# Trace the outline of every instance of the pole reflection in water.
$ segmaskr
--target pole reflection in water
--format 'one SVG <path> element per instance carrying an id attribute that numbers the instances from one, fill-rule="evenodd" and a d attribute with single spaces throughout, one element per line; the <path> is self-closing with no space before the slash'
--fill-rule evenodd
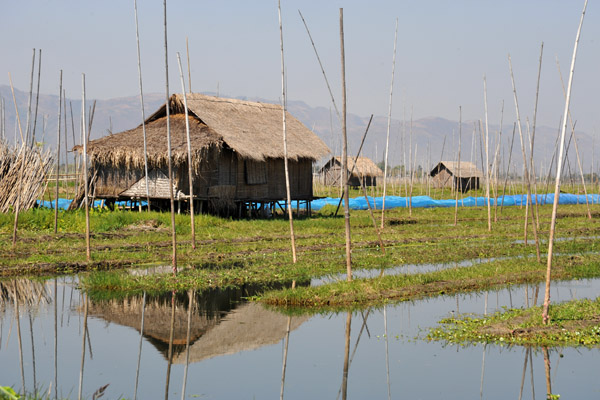
<path id="1" fill-rule="evenodd" d="M 33 330 L 33 322 L 32 313 L 30 309 L 28 313 L 28 315 L 30 331 L 31 347 L 32 353 L 32 359 L 33 379 L 33 383 L 34 393 L 37 393 L 36 365 L 35 350 L 35 348 Z"/>
<path id="2" fill-rule="evenodd" d="M 187 378 L 188 373 L 189 359 L 190 338 L 191 326 L 191 317 L 193 305 L 193 299 L 195 296 L 195 291 L 188 290 L 189 303 L 188 308 L 187 330 L 186 337 L 186 357 L 184 373 L 182 387 L 182 394 L 181 399 L 184 400 L 185 398 Z"/>
<path id="3" fill-rule="evenodd" d="M 140 327 L 140 336 L 139 341 L 138 358 L 137 363 L 135 383 L 134 392 L 134 400 L 137 400 L 137 395 L 139 378 L 139 374 L 141 359 L 142 348 L 144 328 L 144 322 L 146 299 L 146 292 L 144 291 L 143 295 L 143 299 L 141 309 L 142 309 Z"/>
<path id="4" fill-rule="evenodd" d="M 58 327 L 57 304 L 57 278 L 54 278 L 54 339 L 54 398 L 58 400 Z M 64 286 L 63 288 L 63 295 L 64 293 Z"/>
<path id="5" fill-rule="evenodd" d="M 349 359 L 350 341 L 352 313 L 348 310 L 346 322 L 345 339 L 345 353 L 343 373 L 342 388 L 342 399 L 345 400 L 347 399 L 347 385 L 348 381 Z"/>
<path id="6" fill-rule="evenodd" d="M 81 364 L 79 382 L 79 386 L 78 399 L 81 400 L 82 398 L 83 381 L 84 371 L 85 352 L 86 338 L 87 327 L 88 307 L 88 299 L 87 295 L 84 295 L 84 325 L 82 341 L 81 360 Z"/>
<path id="7" fill-rule="evenodd" d="M 386 363 L 387 383 L 388 395 L 388 399 L 391 399 L 390 375 L 389 366 L 389 349 L 388 340 L 387 317 L 387 306 L 384 306 L 383 314 L 384 316 L 384 324 L 385 346 L 385 359 Z"/>
<path id="8" fill-rule="evenodd" d="M 543 347 L 542 349 L 544 361 L 545 371 L 546 382 L 547 398 L 551 399 L 552 392 L 551 383 L 551 377 L 550 372 L 551 368 L 550 361 L 549 352 L 547 347 Z"/>
<path id="9" fill-rule="evenodd" d="M 19 355 L 21 375 L 22 385 L 22 393 L 25 394 L 26 392 L 24 369 L 22 342 L 20 323 L 19 302 L 17 294 L 17 290 L 16 281 L 13 281 L 13 293 L 15 308 L 15 314 L 17 325 L 18 342 L 19 350 Z"/>
<path id="10" fill-rule="evenodd" d="M 287 326 L 286 331 L 284 349 L 282 369 L 282 374 L 280 394 L 280 400 L 283 400 L 284 396 L 284 388 L 286 371 L 289 340 L 292 317 L 288 316 Z"/>
<path id="11" fill-rule="evenodd" d="M 176 292 L 174 290 L 171 295 L 171 319 L 169 337 L 168 350 L 168 354 L 167 356 L 168 360 L 166 376 L 165 393 L 165 400 L 168 400 L 170 377 L 173 355 L 173 339 L 174 335 L 175 315 L 175 296 Z"/>

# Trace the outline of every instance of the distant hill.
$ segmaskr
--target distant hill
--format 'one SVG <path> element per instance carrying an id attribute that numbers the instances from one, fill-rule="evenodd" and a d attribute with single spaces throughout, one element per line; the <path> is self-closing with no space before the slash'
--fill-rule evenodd
<path id="1" fill-rule="evenodd" d="M 417 153 L 417 164 L 429 169 L 441 159 L 454 160 L 457 156 L 459 128 L 458 122 L 437 117 L 415 119 L 412 123 L 412 144 Z M 139 96 L 133 96 L 96 101 L 91 138 L 96 138 L 136 127 L 141 123 Z M 288 101 L 288 110 L 321 138 L 335 154 L 340 154 L 340 124 L 335 111 L 322 107 L 313 107 L 301 101 Z M 36 140 L 45 142 L 48 147 L 56 148 L 56 141 L 58 96 L 41 94 L 39 98 Z M 390 126 L 389 165 L 394 166 L 409 163 L 410 121 L 401 121 L 393 119 Z M 387 128 L 387 116 L 374 116 L 363 149 L 363 155 L 378 161 L 383 161 Z M 476 162 L 478 166 L 482 165 L 481 133 L 478 121 L 465 121 L 462 127 L 461 159 Z M 541 164 L 546 172 L 554 150 L 558 128 L 539 126 L 536 131 L 534 158 L 538 175 Z M 349 154 L 355 156 L 370 117 L 350 114 L 347 117 L 349 148 Z M 0 85 L 0 97 L 4 99 L 6 118 L 6 136 L 11 143 L 15 136 L 15 110 L 9 85 Z M 70 111 L 72 105 L 76 137 L 79 137 L 79 122 L 81 111 L 81 99 L 67 99 L 68 149 L 74 147 Z M 592 161 L 591 153 L 593 145 L 591 137 L 586 132 L 576 131 L 585 171 L 589 171 Z M 503 161 L 500 165 L 505 170 L 514 126 L 508 124 L 503 127 L 500 152 Z M 165 94 L 149 93 L 144 95 L 146 118 L 164 103 Z M 22 125 L 26 123 L 28 96 L 25 92 L 14 90 Z M 522 158 L 518 130 L 515 134 L 511 163 L 521 172 Z M 499 126 L 493 124 L 490 128 L 490 164 L 496 147 Z M 576 164 L 574 146 L 570 146 L 571 167 L 575 172 Z M 243 99 L 273 103 L 274 101 L 249 97 Z M 91 108 L 95 100 L 89 99 L 86 104 Z M 523 135 L 527 135 L 525 126 Z M 472 145 L 472 138 L 477 139 Z M 523 139 L 528 143 L 528 137 Z"/>

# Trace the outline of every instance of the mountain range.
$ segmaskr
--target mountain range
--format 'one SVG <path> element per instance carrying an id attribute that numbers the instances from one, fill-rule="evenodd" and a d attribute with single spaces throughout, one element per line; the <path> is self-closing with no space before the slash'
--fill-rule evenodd
<path id="1" fill-rule="evenodd" d="M 409 121 L 391 120 L 388 164 L 392 166 L 408 164 L 410 159 L 409 150 L 412 143 L 414 163 L 430 170 L 439 160 L 456 160 L 460 132 L 461 139 L 461 160 L 474 162 L 480 167 L 485 163 L 485 149 L 479 121 L 464 121 L 460 130 L 458 122 L 438 117 L 427 117 Z M 139 95 L 102 100 L 86 99 L 88 119 L 95 102 L 92 129 L 90 135 L 91 139 L 133 128 L 142 123 Z M 324 107 L 313 107 L 301 101 L 288 101 L 288 111 L 317 134 L 330 148 L 333 154 L 339 155 L 341 147 L 340 121 L 335 111 Z M 35 133 L 37 142 L 43 142 L 45 146 L 55 149 L 58 111 L 58 95 L 39 94 L 37 120 Z M 384 159 L 387 129 L 387 116 L 374 116 L 367 134 L 362 154 L 378 162 Z M 559 127 L 538 126 L 536 130 L 534 158 L 538 175 L 540 167 L 546 172 L 554 151 Z M 21 138 L 16 123 L 15 108 L 10 87 L 0 84 L 0 97 L 4 103 L 6 141 L 11 142 Z M 370 117 L 347 114 L 347 124 L 349 156 L 354 156 L 359 147 Z M 79 143 L 80 129 L 81 99 L 67 99 L 67 149 L 73 148 L 73 137 Z M 589 171 L 592 165 L 594 144 L 591 136 L 585 132 L 575 131 L 585 171 Z M 498 153 L 501 159 L 500 166 L 505 171 L 509 156 L 513 131 L 513 123 L 502 126 L 501 143 Z M 149 116 L 165 102 L 165 94 L 149 93 L 144 95 L 145 117 Z M 511 157 L 511 168 L 520 174 L 523 160 L 518 129 L 516 129 Z M 28 93 L 15 89 L 15 97 L 23 130 L 24 132 L 29 101 Z M 500 125 L 490 125 L 489 161 L 491 165 L 500 131 Z M 572 173 L 578 172 L 574 146 L 571 144 L 569 154 Z M 240 97 L 240 99 L 273 103 L 278 102 L 258 98 Z M 529 141 L 525 125 L 523 129 L 524 141 L 529 148 Z M 32 116 L 35 109 L 36 97 L 32 97 Z"/>

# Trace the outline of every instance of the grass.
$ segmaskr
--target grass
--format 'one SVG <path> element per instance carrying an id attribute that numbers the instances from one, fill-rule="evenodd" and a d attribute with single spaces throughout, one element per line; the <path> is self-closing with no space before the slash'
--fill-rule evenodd
<path id="1" fill-rule="evenodd" d="M 59 211 L 58 234 L 53 234 L 54 210 L 36 209 L 19 214 L 19 242 L 13 249 L 11 242 L 14 215 L 0 215 L 0 276 L 45 276 L 83 272 L 80 276 L 81 286 L 94 298 L 112 298 L 147 292 L 151 294 L 192 289 L 199 291 L 218 288 L 237 288 L 249 285 L 263 288 L 255 300 L 287 308 L 302 307 L 310 312 L 349 309 L 461 292 L 479 291 L 517 284 L 542 282 L 545 276 L 545 259 L 536 263 L 532 232 L 527 246 L 523 242 L 523 208 L 507 207 L 498 212 L 498 220 L 488 232 L 486 207 L 460 208 L 456 227 L 453 208 L 413 209 L 410 217 L 406 209 L 386 210 L 386 226 L 381 232 L 385 248 L 382 254 L 368 211 L 351 211 L 353 269 L 380 270 L 415 264 L 457 263 L 473 259 L 472 265 L 426 273 L 387 275 L 380 278 L 336 282 L 317 287 L 308 286 L 312 278 L 345 273 L 344 219 L 334 216 L 335 207 L 326 207 L 311 218 L 302 217 L 295 220 L 298 250 L 298 263 L 292 263 L 287 218 L 281 215 L 271 219 L 237 220 L 201 215 L 196 218 L 196 249 L 192 249 L 190 219 L 187 215 L 176 215 L 178 274 L 131 274 L 129 270 L 171 265 L 171 242 L 170 215 L 166 213 L 97 210 L 91 211 L 92 257 L 87 261 L 84 236 L 85 222 L 83 211 Z M 596 278 L 600 276 L 600 226 L 586 218 L 586 205 L 572 205 L 559 207 L 557 236 L 563 240 L 556 241 L 553 280 Z M 539 208 L 541 250 L 545 252 L 552 206 L 543 206 Z M 294 290 L 281 288 L 290 286 L 293 280 L 299 285 Z"/>
<path id="2" fill-rule="evenodd" d="M 549 325 L 543 325 L 541 307 L 534 307 L 527 309 L 513 309 L 481 317 L 468 315 L 442 320 L 439 327 L 431 329 L 427 335 L 427 340 L 438 340 L 448 343 L 461 344 L 478 343 L 514 344 L 536 346 L 576 346 L 597 347 L 600 343 L 600 297 L 593 300 L 585 299 L 550 305 L 551 320 Z"/>

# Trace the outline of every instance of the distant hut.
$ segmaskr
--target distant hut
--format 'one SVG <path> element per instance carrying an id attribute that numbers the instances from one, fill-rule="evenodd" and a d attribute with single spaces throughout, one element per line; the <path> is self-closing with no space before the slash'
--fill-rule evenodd
<path id="1" fill-rule="evenodd" d="M 361 178 L 365 186 L 377 186 L 377 177 L 383 176 L 383 171 L 370 159 L 366 157 L 358 157 L 355 164 L 354 158 L 348 157 L 348 173 L 353 172 L 349 178 L 349 186 L 356 187 L 361 186 Z M 342 162 L 341 157 L 333 157 L 321 168 L 320 173 L 323 178 L 323 183 L 328 186 L 340 185 L 342 166 Z"/>
<path id="2" fill-rule="evenodd" d="M 432 178 L 433 186 L 436 188 L 444 188 L 446 187 L 457 188 L 463 192 L 463 193 L 473 189 L 476 190 L 480 188 L 480 181 L 483 177 L 483 174 L 473 163 L 461 161 L 460 163 L 452 161 L 441 161 L 431 170 L 430 175 Z"/>
<path id="3" fill-rule="evenodd" d="M 237 209 L 240 213 L 259 204 L 272 206 L 286 197 L 286 191 L 283 154 L 282 109 L 280 105 L 214 97 L 197 94 L 187 94 L 194 178 L 193 199 L 200 203 L 200 211 L 205 203 L 213 211 Z M 136 128 L 89 142 L 88 148 L 93 178 L 93 197 L 110 202 L 146 198 L 146 189 L 144 175 L 143 131 L 141 125 Z M 298 201 L 313 200 L 312 163 L 330 152 L 329 148 L 310 130 L 288 113 L 286 119 L 291 198 Z M 166 123 L 166 103 L 146 120 L 147 146 L 151 206 L 167 207 L 169 197 Z M 169 98 L 171 136 L 174 171 L 174 193 L 177 199 L 189 201 L 189 184 L 185 112 L 182 94 L 174 94 Z"/>

